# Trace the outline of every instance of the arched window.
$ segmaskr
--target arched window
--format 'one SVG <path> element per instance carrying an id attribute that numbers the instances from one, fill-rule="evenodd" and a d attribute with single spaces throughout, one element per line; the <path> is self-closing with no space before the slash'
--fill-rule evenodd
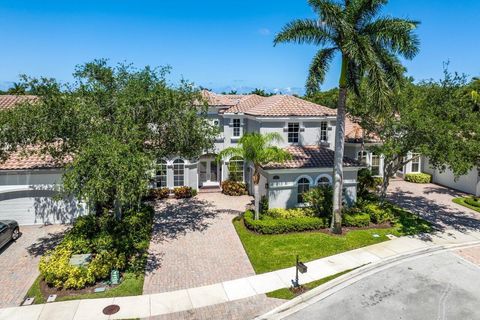
<path id="1" fill-rule="evenodd" d="M 330 185 L 330 179 L 328 177 L 324 176 L 318 179 L 317 185 L 319 186 L 323 186 Z"/>
<path id="2" fill-rule="evenodd" d="M 297 184 L 297 202 L 300 203 L 304 203 L 303 194 L 304 193 L 310 190 L 310 183 L 308 179 L 306 178 L 300 178 Z"/>
<path id="3" fill-rule="evenodd" d="M 157 162 L 157 165 L 155 179 L 155 186 L 158 188 L 162 188 L 167 187 L 167 165 L 166 161 L 162 160 L 161 160 Z"/>
<path id="4" fill-rule="evenodd" d="M 357 159 L 361 164 L 366 165 L 367 163 L 367 155 L 368 155 L 367 151 L 359 151 L 357 155 Z"/>
<path id="5" fill-rule="evenodd" d="M 184 161 L 181 159 L 176 159 L 173 163 L 173 173 L 174 183 L 174 187 L 177 187 L 184 186 Z"/>
<path id="6" fill-rule="evenodd" d="M 229 168 L 229 180 L 236 181 L 243 181 L 244 179 L 244 162 L 242 157 L 237 156 L 233 157 L 229 160 L 228 170 Z"/>

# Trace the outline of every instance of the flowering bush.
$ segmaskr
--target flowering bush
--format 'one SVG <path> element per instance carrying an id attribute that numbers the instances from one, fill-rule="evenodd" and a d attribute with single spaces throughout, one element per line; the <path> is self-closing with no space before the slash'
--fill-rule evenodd
<path id="1" fill-rule="evenodd" d="M 108 278 L 112 269 L 116 269 L 121 271 L 144 272 L 144 268 L 152 229 L 153 209 L 149 206 L 142 207 L 126 211 L 121 221 L 116 220 L 108 211 L 101 216 L 90 215 L 79 217 L 72 228 L 65 236 L 62 241 L 55 249 L 50 251 L 40 259 L 39 268 L 40 273 L 46 283 L 57 288 L 74 289 L 80 289 L 104 279 Z M 91 253 L 93 258 L 86 266 L 70 266 L 70 258 L 76 253 L 80 254 Z"/>
<path id="2" fill-rule="evenodd" d="M 170 193 L 170 189 L 165 187 L 163 188 L 153 188 L 149 190 L 149 193 L 148 198 L 152 200 L 164 199 L 168 198 Z"/>
<path id="3" fill-rule="evenodd" d="M 246 184 L 242 182 L 235 181 L 229 180 L 225 180 L 227 181 L 222 182 L 222 193 L 223 193 L 230 196 L 238 196 L 245 195 L 249 192 L 247 192 Z"/>
<path id="4" fill-rule="evenodd" d="M 181 186 L 183 187 L 178 187 L 174 188 L 174 195 L 176 199 L 190 198 L 196 196 L 197 192 L 196 190 L 191 188 L 192 187 L 185 186 Z"/>

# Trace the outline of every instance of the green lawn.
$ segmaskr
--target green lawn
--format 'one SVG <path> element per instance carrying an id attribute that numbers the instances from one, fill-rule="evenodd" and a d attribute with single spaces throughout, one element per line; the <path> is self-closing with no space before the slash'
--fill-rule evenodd
<path id="1" fill-rule="evenodd" d="M 333 235 L 320 232 L 313 232 L 293 233 L 273 235 L 264 235 L 251 232 L 245 226 L 242 218 L 238 218 L 234 219 L 233 223 L 253 267 L 257 274 L 263 273 L 294 266 L 297 253 L 302 261 L 309 261 L 389 240 L 385 235 L 390 234 L 397 236 L 409 234 L 415 234 L 423 232 L 430 232 L 431 228 L 430 224 L 414 215 L 395 206 L 397 212 L 398 222 L 394 227 L 381 229 L 353 230 L 344 235 Z M 379 237 L 374 237 L 375 233 Z"/>
<path id="2" fill-rule="evenodd" d="M 456 198 L 452 199 L 453 202 L 461 205 L 465 207 L 469 208 L 478 212 L 480 212 L 480 207 L 476 207 L 469 204 L 465 202 L 465 199 L 468 199 L 464 197 L 458 197 L 460 198 Z"/>
<path id="3" fill-rule="evenodd" d="M 107 291 L 99 293 L 91 293 L 75 295 L 70 296 L 58 297 L 56 301 L 63 301 L 85 299 L 105 298 L 110 297 L 132 296 L 137 295 L 141 295 L 143 292 L 144 275 L 136 275 L 132 273 L 125 273 L 123 281 L 116 287 Z M 46 297 L 43 297 L 40 288 L 40 275 L 35 281 L 29 290 L 26 296 L 29 297 L 35 297 L 34 304 L 40 304 L 46 302 Z"/>
<path id="4" fill-rule="evenodd" d="M 336 278 L 353 270 L 354 269 L 350 269 L 321 279 L 308 283 L 302 285 L 307 289 L 307 291 L 326 283 Z M 283 288 L 265 294 L 270 298 L 274 298 L 290 300 L 296 297 L 296 295 L 289 289 L 291 288 Z"/>

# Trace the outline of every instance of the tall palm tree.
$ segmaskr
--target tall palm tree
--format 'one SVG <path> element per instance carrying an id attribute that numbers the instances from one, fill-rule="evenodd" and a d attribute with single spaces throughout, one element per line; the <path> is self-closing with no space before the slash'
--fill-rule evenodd
<path id="1" fill-rule="evenodd" d="M 241 137 L 236 147 L 230 147 L 223 150 L 219 153 L 218 158 L 223 159 L 237 156 L 242 157 L 245 162 L 252 164 L 254 168 L 253 177 L 254 190 L 255 212 L 255 219 L 258 219 L 259 215 L 259 192 L 260 170 L 261 166 L 271 162 L 283 162 L 291 158 L 290 154 L 282 149 L 273 145 L 283 140 L 280 134 L 276 133 L 261 134 L 257 133 L 247 133 Z"/>
<path id="2" fill-rule="evenodd" d="M 332 230 L 336 233 L 341 233 L 341 214 L 343 179 L 343 160 L 344 148 L 346 101 L 348 91 L 353 91 L 359 96 L 359 82 L 363 80 L 374 90 L 370 90 L 380 109 L 388 107 L 388 97 L 390 93 L 402 77 L 405 69 L 400 62 L 398 55 L 410 60 L 418 53 L 419 41 L 414 32 L 419 22 L 411 20 L 380 16 L 380 10 L 389 0 L 307 0 L 317 15 L 319 19 L 309 19 L 295 20 L 287 24 L 275 37 L 274 44 L 289 42 L 312 44 L 320 47 L 310 65 L 308 78 L 306 84 L 307 92 L 311 93 L 318 91 L 319 87 L 324 81 L 332 61 L 336 55 L 341 56 L 341 71 L 339 79 L 339 96 L 337 108 L 337 119 L 335 143 L 334 186 Z"/>

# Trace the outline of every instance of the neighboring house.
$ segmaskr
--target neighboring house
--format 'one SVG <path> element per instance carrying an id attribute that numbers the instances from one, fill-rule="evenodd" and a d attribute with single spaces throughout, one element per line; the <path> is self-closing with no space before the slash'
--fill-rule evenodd
<path id="1" fill-rule="evenodd" d="M 70 199 L 65 199 L 58 201 L 53 197 L 59 192 L 56 191 L 61 181 L 62 169 L 48 157 L 33 156 L 31 155 L 26 157 L 19 152 L 11 155 L 6 162 L 0 163 L 0 220 L 5 219 L 14 219 L 21 225 L 44 224 L 64 223 L 73 221 L 79 215 L 85 213 L 85 207 Z M 0 95 L 0 110 L 10 108 L 25 101 L 25 99 L 33 100 L 35 97 L 27 96 Z"/>
<path id="2" fill-rule="evenodd" d="M 465 175 L 463 175 L 455 179 L 455 176 L 452 171 L 448 169 L 443 172 L 437 169 L 431 167 L 427 158 L 423 157 L 421 159 L 422 168 L 421 171 L 432 175 L 432 182 L 441 185 L 478 196 L 480 196 L 480 168 L 476 167 L 471 170 Z"/>
<path id="3" fill-rule="evenodd" d="M 243 134 L 253 132 L 262 134 L 275 132 L 280 134 L 284 141 L 278 145 L 292 154 L 293 159 L 283 164 L 267 164 L 261 169 L 260 196 L 267 196 L 270 208 L 289 208 L 303 205 L 302 193 L 312 187 L 321 184 L 328 184 L 332 182 L 335 129 L 336 125 L 336 110 L 332 109 L 289 95 L 277 95 L 266 97 L 255 95 L 224 95 L 202 90 L 202 94 L 208 103 L 208 117 L 212 123 L 217 126 L 220 132 L 213 149 L 196 159 L 184 159 L 177 157 L 159 160 L 155 186 L 172 188 L 185 185 L 196 189 L 209 188 L 220 188 L 221 182 L 229 179 L 229 170 L 235 170 L 234 174 L 248 184 L 250 194 L 253 193 L 252 177 L 253 169 L 240 158 L 236 157 L 217 162 L 217 154 L 225 148 L 236 145 Z M 356 202 L 356 182 L 357 172 L 363 165 L 353 159 L 346 157 L 344 161 L 345 165 L 345 202 L 350 204 Z"/>

